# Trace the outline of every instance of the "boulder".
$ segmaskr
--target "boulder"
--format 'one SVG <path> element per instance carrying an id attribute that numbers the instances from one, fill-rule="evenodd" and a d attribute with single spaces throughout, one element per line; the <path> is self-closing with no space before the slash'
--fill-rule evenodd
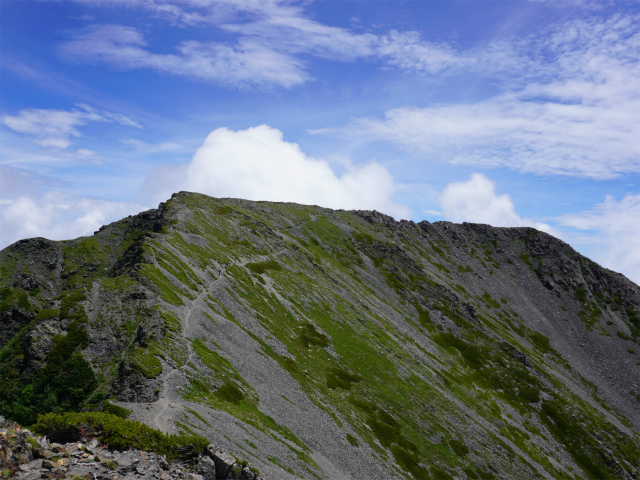
<path id="1" fill-rule="evenodd" d="M 216 480 L 216 469 L 214 460 L 208 456 L 203 456 L 199 461 L 196 467 L 196 472 L 202 476 L 204 480 Z"/>
<path id="2" fill-rule="evenodd" d="M 220 450 L 215 451 L 213 457 L 215 465 L 216 479 L 224 479 L 230 471 L 232 471 L 234 466 L 237 460 L 230 454 Z"/>
<path id="3" fill-rule="evenodd" d="M 256 474 L 252 472 L 250 468 L 249 467 L 245 467 L 239 472 L 235 474 L 234 479 L 235 480 L 254 480 L 256 476 Z"/>

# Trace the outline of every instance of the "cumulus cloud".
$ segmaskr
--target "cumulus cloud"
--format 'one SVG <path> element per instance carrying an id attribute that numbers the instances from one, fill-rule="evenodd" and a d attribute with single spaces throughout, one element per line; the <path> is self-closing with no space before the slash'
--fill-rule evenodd
<path id="1" fill-rule="evenodd" d="M 189 164 L 178 167 L 160 167 L 152 173 L 143 188 L 142 199 L 165 200 L 172 193 L 179 190 L 194 191 L 218 197 L 237 197 L 254 200 L 280 201 L 319 205 L 331 208 L 354 209 L 376 209 L 395 216 L 405 218 L 409 215 L 408 209 L 392 200 L 396 187 L 393 179 L 387 169 L 378 163 L 370 163 L 363 165 L 350 165 L 342 175 L 336 175 L 328 162 L 309 157 L 303 153 L 297 144 L 284 141 L 282 132 L 265 125 L 235 132 L 222 127 L 210 133 Z"/>
<path id="2" fill-rule="evenodd" d="M 474 173 L 468 181 L 450 183 L 443 191 L 440 200 L 442 212 L 431 212 L 453 222 L 463 222 L 484 223 L 500 227 L 529 226 L 551 234 L 568 242 L 580 252 L 609 269 L 622 273 L 640 285 L 640 205 L 640 194 L 627 194 L 620 202 L 608 195 L 603 202 L 596 205 L 590 210 L 553 218 L 553 225 L 522 217 L 517 212 L 510 195 L 496 193 L 495 184 L 482 174 Z"/>
<path id="3" fill-rule="evenodd" d="M 608 195 L 603 202 L 595 205 L 592 210 L 562 216 L 556 219 L 559 224 L 574 229 L 566 235 L 568 241 L 582 249 L 592 258 L 606 267 L 623 273 L 640 286 L 640 194 L 627 194 L 619 201 Z"/>
<path id="4" fill-rule="evenodd" d="M 495 190 L 495 184 L 482 174 L 474 173 L 467 182 L 452 182 L 446 186 L 440 198 L 443 217 L 447 220 L 459 223 L 464 222 L 483 223 L 495 226 L 502 227 L 530 226 L 549 233 L 556 234 L 550 225 L 522 217 L 516 213 L 515 207 L 510 196 L 506 194 L 498 195 Z"/>
<path id="5" fill-rule="evenodd" d="M 15 115 L 6 115 L 2 117 L 2 123 L 14 131 L 29 136 L 40 146 L 61 149 L 67 149 L 72 143 L 72 138 L 77 138 L 82 135 L 78 128 L 92 122 L 104 122 L 117 123 L 127 126 L 141 128 L 139 124 L 132 118 L 122 114 L 104 111 L 98 111 L 84 104 L 79 104 L 77 109 L 67 110 L 43 109 L 22 109 Z"/>
<path id="6" fill-rule="evenodd" d="M 132 203 L 111 201 L 86 197 L 76 197 L 60 191 L 56 191 L 38 195 L 25 195 L 13 200 L 0 202 L 0 248 L 7 246 L 20 239 L 41 236 L 55 240 L 71 239 L 80 236 L 90 235 L 101 226 L 110 221 L 114 221 L 131 214 L 140 212 L 144 207 Z"/>
<path id="7" fill-rule="evenodd" d="M 316 133 L 339 133 L 374 140 L 387 140 L 438 161 L 487 167 L 501 166 L 525 172 L 607 179 L 640 170 L 640 82 L 640 36 L 636 27 L 640 17 L 618 17 L 607 20 L 578 20 L 561 25 L 513 46 L 514 53 L 507 55 L 514 68 L 509 77 L 502 78 L 503 93 L 478 103 L 439 105 L 426 108 L 404 107 L 387 110 L 383 118 L 366 118 L 357 120 L 347 128 L 320 130 Z M 455 63 L 453 59 L 442 64 Z"/>
<path id="8" fill-rule="evenodd" d="M 0 250 L 20 239 L 41 236 L 56 240 L 69 239 L 91 234 L 104 224 L 138 212 L 144 209 L 142 205 L 128 202 L 110 201 L 82 196 L 75 196 L 59 190 L 69 186 L 68 182 L 42 175 L 27 169 L 10 167 L 5 165 L 0 165 Z M 46 191 L 53 188 L 57 190 Z"/>

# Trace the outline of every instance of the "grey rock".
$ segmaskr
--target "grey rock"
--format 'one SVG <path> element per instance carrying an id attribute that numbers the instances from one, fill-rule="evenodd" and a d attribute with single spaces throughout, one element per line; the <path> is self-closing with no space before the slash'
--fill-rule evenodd
<path id="1" fill-rule="evenodd" d="M 196 471 L 203 476 L 204 480 L 215 480 L 216 476 L 216 469 L 214 460 L 208 456 L 203 456 L 199 461 L 196 467 Z"/>
<path id="2" fill-rule="evenodd" d="M 216 478 L 219 479 L 224 479 L 228 473 L 232 471 L 234 466 L 237 460 L 230 454 L 220 450 L 217 450 L 214 454 L 213 460 L 215 464 Z"/>
<path id="3" fill-rule="evenodd" d="M 254 480 L 256 476 L 250 469 L 250 467 L 246 467 L 241 470 L 241 471 L 236 474 L 235 473 L 234 479 L 237 480 Z"/>

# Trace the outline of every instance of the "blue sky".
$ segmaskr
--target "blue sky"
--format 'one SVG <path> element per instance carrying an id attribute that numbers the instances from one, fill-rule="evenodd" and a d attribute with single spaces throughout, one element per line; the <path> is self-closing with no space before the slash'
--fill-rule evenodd
<path id="1" fill-rule="evenodd" d="M 304 1 L 210 0 L 11 0 L 1 2 L 0 113 L 0 248 L 32 235 L 60 239 L 90 234 L 103 224 L 157 205 L 178 190 L 192 190 L 215 196 L 316 204 L 333 208 L 377 209 L 398 218 L 481 222 L 499 226 L 530 225 L 559 237 L 599 263 L 640 283 L 640 5 L 639 1 L 541 0 Z"/>

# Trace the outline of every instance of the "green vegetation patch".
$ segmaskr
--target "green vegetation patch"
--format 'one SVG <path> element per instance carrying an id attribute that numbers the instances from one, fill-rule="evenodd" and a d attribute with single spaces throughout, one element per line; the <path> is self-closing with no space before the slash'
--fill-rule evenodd
<path id="1" fill-rule="evenodd" d="M 90 365 L 82 355 L 81 350 L 88 346 L 89 340 L 86 330 L 87 320 L 84 308 L 78 303 L 85 298 L 82 291 L 76 291 L 64 296 L 61 303 L 60 317 L 69 321 L 66 334 L 57 335 L 53 340 L 53 347 L 46 357 L 42 369 L 32 377 L 27 377 L 20 371 L 24 354 L 22 343 L 28 325 L 10 342 L 0 351 L 0 414 L 11 418 L 20 423 L 28 425 L 34 423 L 38 414 L 49 412 L 63 412 L 78 409 L 97 385 L 97 380 Z"/>
<path id="2" fill-rule="evenodd" d="M 282 270 L 282 266 L 274 260 L 268 260 L 270 261 L 255 263 L 247 263 L 246 266 L 248 269 L 257 274 L 262 274 L 270 270 Z"/>
<path id="3" fill-rule="evenodd" d="M 24 310 L 31 311 L 32 307 L 29 301 L 29 293 L 18 287 L 15 288 L 11 287 L 0 289 L 0 313 L 3 313 L 11 309 L 11 307 L 15 305 Z"/>
<path id="4" fill-rule="evenodd" d="M 572 456 L 576 462 L 588 475 L 592 479 L 601 479 L 618 478 L 614 470 L 607 465 L 608 457 L 598 443 L 591 432 L 585 428 L 584 420 L 576 416 L 574 412 L 569 412 L 563 402 L 555 400 L 543 400 L 540 415 L 541 420 L 557 440 L 564 445 L 566 449 Z"/>
<path id="5" fill-rule="evenodd" d="M 327 336 L 317 331 L 314 324 L 309 323 L 305 323 L 302 327 L 299 337 L 300 341 L 306 348 L 310 348 L 311 345 L 314 345 L 322 347 L 327 347 L 330 343 Z"/>
<path id="6" fill-rule="evenodd" d="M 630 328 L 632 336 L 637 339 L 640 338 L 640 312 L 636 311 L 634 307 L 627 307 L 626 311 L 629 321 L 631 325 Z"/>
<path id="7" fill-rule="evenodd" d="M 353 383 L 357 383 L 361 381 L 362 377 L 356 374 L 352 374 L 346 370 L 338 367 L 332 367 L 327 370 L 326 378 L 327 376 L 327 386 L 331 389 L 335 389 L 340 388 L 346 390 L 350 390 Z"/>
<path id="8" fill-rule="evenodd" d="M 77 441 L 81 438 L 81 433 L 96 435 L 100 441 L 113 450 L 139 449 L 145 451 L 151 451 L 165 456 L 170 462 L 179 458 L 189 458 L 199 455 L 209 443 L 207 439 L 194 435 L 168 435 L 138 422 L 125 420 L 118 416 L 106 413 L 92 412 L 88 413 L 74 413 L 58 414 L 50 413 L 39 416 L 33 430 L 41 435 L 46 435 L 52 442 L 65 443 Z"/>
<path id="9" fill-rule="evenodd" d="M 533 265 L 531 261 L 531 258 L 529 254 L 525 252 L 520 254 L 519 257 L 529 268 L 533 269 Z"/>
<path id="10" fill-rule="evenodd" d="M 592 301 L 587 303 L 578 313 L 578 317 L 584 322 L 588 329 L 592 329 L 596 325 L 597 325 L 602 315 L 602 311 L 596 302 Z"/>
<path id="11" fill-rule="evenodd" d="M 112 415 L 125 419 L 132 413 L 132 410 L 113 404 L 107 401 L 105 401 L 103 405 L 103 412 Z"/>
<path id="12" fill-rule="evenodd" d="M 584 284 L 580 284 L 576 290 L 574 291 L 574 295 L 575 299 L 582 303 L 587 303 L 588 298 L 587 297 L 587 292 L 586 287 Z"/>
<path id="13" fill-rule="evenodd" d="M 481 297 L 484 302 L 489 306 L 496 309 L 500 308 L 500 303 L 492 298 L 490 294 L 486 291 Z"/>
<path id="14" fill-rule="evenodd" d="M 154 355 L 150 353 L 148 349 L 137 347 L 130 351 L 129 358 L 133 368 L 141 373 L 146 377 L 150 379 L 156 378 L 158 376 L 162 373 L 162 366 L 160 360 Z"/>
<path id="15" fill-rule="evenodd" d="M 185 305 L 178 293 L 184 294 L 184 293 L 172 285 L 170 281 L 154 266 L 149 264 L 140 264 L 140 268 L 139 271 L 142 276 L 148 278 L 157 288 L 161 298 L 167 302 L 177 306 Z"/>
<path id="16" fill-rule="evenodd" d="M 537 332 L 534 332 L 529 335 L 529 339 L 539 352 L 543 353 L 549 353 L 553 351 L 552 347 L 550 346 L 550 342 L 549 338 L 544 335 Z"/>
<path id="17" fill-rule="evenodd" d="M 366 422 L 369 427 L 382 446 L 389 449 L 393 455 L 396 461 L 404 470 L 409 472 L 417 479 L 429 479 L 428 471 L 420 467 L 419 448 L 412 442 L 403 435 L 402 428 L 399 422 L 390 414 L 386 411 L 374 406 L 374 412 L 369 413 Z M 371 409 L 371 405 L 366 405 L 367 410 Z"/>
<path id="18" fill-rule="evenodd" d="M 478 369 L 485 366 L 490 357 L 486 348 L 482 348 L 478 346 L 463 340 L 450 333 L 441 333 L 435 335 L 433 338 L 436 343 L 448 349 L 450 348 L 454 348 L 460 352 L 468 366 L 475 369 Z"/>
<path id="19" fill-rule="evenodd" d="M 58 317 L 60 312 L 56 309 L 50 308 L 45 308 L 41 310 L 40 310 L 36 316 L 35 319 L 37 321 L 42 321 Z"/>
<path id="20" fill-rule="evenodd" d="M 244 393 L 234 384 L 228 381 L 227 380 L 224 384 L 215 391 L 214 395 L 222 401 L 226 401 L 238 405 L 245 397 Z"/>
<path id="21" fill-rule="evenodd" d="M 465 443 L 461 441 L 456 439 L 449 440 L 449 444 L 453 451 L 459 456 L 465 456 L 469 454 L 470 450 L 468 446 L 464 444 Z"/>

